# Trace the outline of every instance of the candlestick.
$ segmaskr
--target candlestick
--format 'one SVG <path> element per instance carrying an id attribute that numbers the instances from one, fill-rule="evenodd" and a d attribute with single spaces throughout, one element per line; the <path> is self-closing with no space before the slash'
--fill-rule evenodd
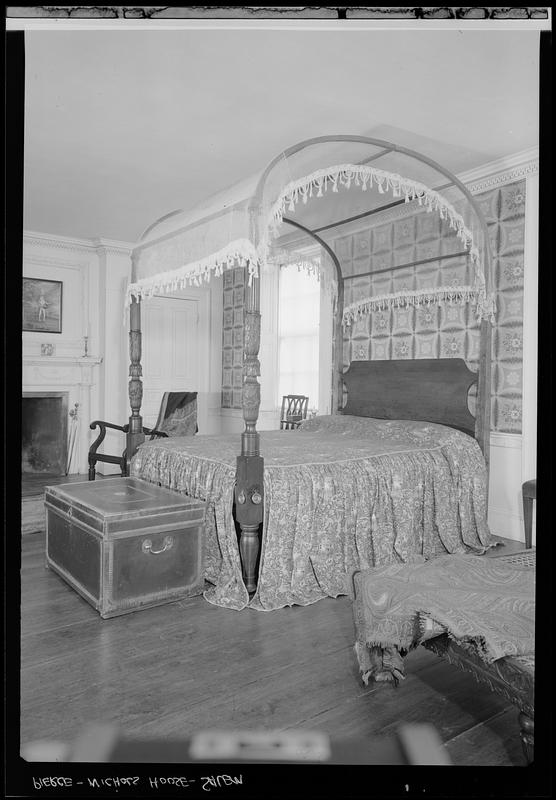
<path id="1" fill-rule="evenodd" d="M 88 357 L 88 339 L 89 337 L 87 335 L 83 337 L 84 339 L 84 357 Z"/>

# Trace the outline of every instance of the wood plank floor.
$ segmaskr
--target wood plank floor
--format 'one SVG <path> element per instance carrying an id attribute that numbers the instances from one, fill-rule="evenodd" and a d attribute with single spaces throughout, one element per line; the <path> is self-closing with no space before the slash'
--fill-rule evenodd
<path id="1" fill-rule="evenodd" d="M 71 742 L 90 722 L 114 722 L 130 737 L 181 738 L 205 728 L 277 730 L 307 729 L 324 731 L 337 738 L 352 737 L 359 739 L 394 733 L 400 722 L 426 722 L 434 724 L 454 765 L 524 765 L 515 708 L 422 647 L 407 656 L 407 677 L 397 689 L 385 684 L 362 685 L 353 652 L 354 632 L 349 598 L 327 599 L 307 607 L 295 607 L 267 613 L 248 610 L 236 612 L 212 606 L 200 596 L 105 621 L 54 573 L 44 567 L 45 534 L 37 533 L 22 538 L 21 669 L 21 744 L 43 739 Z M 522 549 L 520 543 L 507 543 L 505 550 Z"/>
<path id="2" fill-rule="evenodd" d="M 78 474 L 62 475 L 50 473 L 22 473 L 21 488 L 22 499 L 43 496 L 45 487 L 52 485 L 83 481 L 87 480 L 87 474 Z"/>
<path id="3" fill-rule="evenodd" d="M 21 481 L 21 516 L 22 524 L 21 529 L 22 535 L 44 531 L 45 525 L 44 497 L 45 487 L 60 484 L 87 481 L 87 476 L 83 474 L 62 475 L 45 473 L 23 473 Z"/>

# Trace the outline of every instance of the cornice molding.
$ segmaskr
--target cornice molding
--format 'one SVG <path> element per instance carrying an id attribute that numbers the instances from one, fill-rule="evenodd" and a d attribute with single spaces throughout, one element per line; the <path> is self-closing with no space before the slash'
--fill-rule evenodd
<path id="1" fill-rule="evenodd" d="M 529 175 L 538 174 L 539 168 L 538 162 L 531 162 L 528 164 L 490 176 L 467 185 L 467 187 L 472 195 L 480 194 L 484 192 L 525 178 Z"/>
<path id="2" fill-rule="evenodd" d="M 457 176 L 467 187 L 472 194 L 476 194 L 494 187 L 518 180 L 528 175 L 537 173 L 539 168 L 539 150 L 537 146 L 510 156 L 492 161 Z"/>
<path id="3" fill-rule="evenodd" d="M 23 242 L 25 246 L 38 247 L 46 247 L 74 252 L 99 254 L 130 255 L 134 245 L 130 243 L 121 241 L 101 238 L 93 239 L 83 239 L 58 236 L 40 232 L 24 231 Z"/>
<path id="4" fill-rule="evenodd" d="M 99 238 L 94 240 L 93 241 L 97 252 L 113 255 L 121 255 L 130 256 L 135 245 L 131 243 L 108 239 Z"/>
<path id="5" fill-rule="evenodd" d="M 96 250 L 94 243 L 90 240 L 65 237 L 40 232 L 24 231 L 23 240 L 24 245 L 31 246 L 43 246 L 77 252 L 82 252 L 90 253 Z"/>

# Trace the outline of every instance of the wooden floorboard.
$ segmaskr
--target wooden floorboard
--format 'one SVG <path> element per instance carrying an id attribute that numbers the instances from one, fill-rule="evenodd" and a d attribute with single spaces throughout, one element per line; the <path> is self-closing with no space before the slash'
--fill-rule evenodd
<path id="1" fill-rule="evenodd" d="M 518 726 L 518 711 L 513 707 L 509 707 L 473 727 L 466 730 L 446 743 L 446 748 L 453 763 L 463 766 L 477 766 L 477 754 L 481 753 L 481 761 L 487 761 L 490 766 L 506 766 L 510 763 L 516 766 L 525 766 L 525 759 L 520 740 L 516 733 Z"/>
<path id="2" fill-rule="evenodd" d="M 44 565 L 45 534 L 39 533 L 23 537 L 21 627 L 21 743 L 44 739 L 71 741 L 92 721 L 114 722 L 130 736 L 159 738 L 185 736 L 205 728 L 282 730 L 295 729 L 321 730 L 337 737 L 358 739 L 393 734 L 401 722 L 429 722 L 434 725 L 455 765 L 523 765 L 515 708 L 422 647 L 407 656 L 407 678 L 397 687 L 361 683 L 353 650 L 354 632 L 350 600 L 345 597 L 267 613 L 248 610 L 236 612 L 216 607 L 197 597 L 103 621 L 95 610 Z M 510 543 L 507 551 L 522 549 L 521 543 Z"/>
<path id="3" fill-rule="evenodd" d="M 78 474 L 62 475 L 47 473 L 22 473 L 21 480 L 21 490 L 22 498 L 33 497 L 43 495 L 46 486 L 77 482 L 82 482 L 87 480 L 87 475 L 83 474 Z"/>
<path id="4" fill-rule="evenodd" d="M 87 481 L 87 475 L 60 475 L 44 473 L 23 473 L 21 479 L 21 516 L 22 524 L 21 531 L 24 536 L 45 531 L 45 517 L 44 500 L 45 486 Z"/>

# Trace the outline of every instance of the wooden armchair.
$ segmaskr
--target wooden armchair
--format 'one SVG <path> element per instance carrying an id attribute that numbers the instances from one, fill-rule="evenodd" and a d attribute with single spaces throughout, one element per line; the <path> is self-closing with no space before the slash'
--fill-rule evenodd
<path id="1" fill-rule="evenodd" d="M 298 428 L 300 424 L 307 417 L 308 400 L 308 396 L 300 395 L 287 395 L 282 397 L 282 402 L 280 418 L 280 430 L 286 430 Z"/>
<path id="2" fill-rule="evenodd" d="M 157 421 L 154 428 L 143 427 L 143 432 L 152 440 L 158 438 L 166 438 L 170 436 L 191 435 L 197 433 L 197 392 L 165 392 L 163 397 Z M 129 424 L 120 425 L 100 420 L 96 420 L 90 423 L 90 429 L 99 428 L 99 435 L 89 448 L 88 459 L 89 468 L 88 479 L 95 480 L 97 462 L 119 465 L 121 477 L 127 476 L 127 453 L 125 449 L 121 455 L 113 455 L 98 453 L 98 449 L 104 440 L 108 429 L 120 431 L 126 435 L 129 430 Z"/>
<path id="3" fill-rule="evenodd" d="M 127 476 L 127 453 L 125 449 L 120 456 L 98 453 L 97 450 L 104 440 L 107 429 L 119 430 L 127 435 L 129 428 L 128 423 L 122 426 L 104 421 L 96 420 L 90 423 L 90 428 L 94 430 L 97 426 L 100 430 L 99 435 L 90 447 L 88 455 L 88 462 L 89 466 L 88 477 L 90 481 L 96 479 L 96 463 L 98 462 L 118 465 L 120 469 L 120 473 L 122 477 Z M 168 437 L 167 433 L 154 429 L 150 429 L 144 427 L 143 432 L 151 437 L 151 439 L 164 437 Z"/>

